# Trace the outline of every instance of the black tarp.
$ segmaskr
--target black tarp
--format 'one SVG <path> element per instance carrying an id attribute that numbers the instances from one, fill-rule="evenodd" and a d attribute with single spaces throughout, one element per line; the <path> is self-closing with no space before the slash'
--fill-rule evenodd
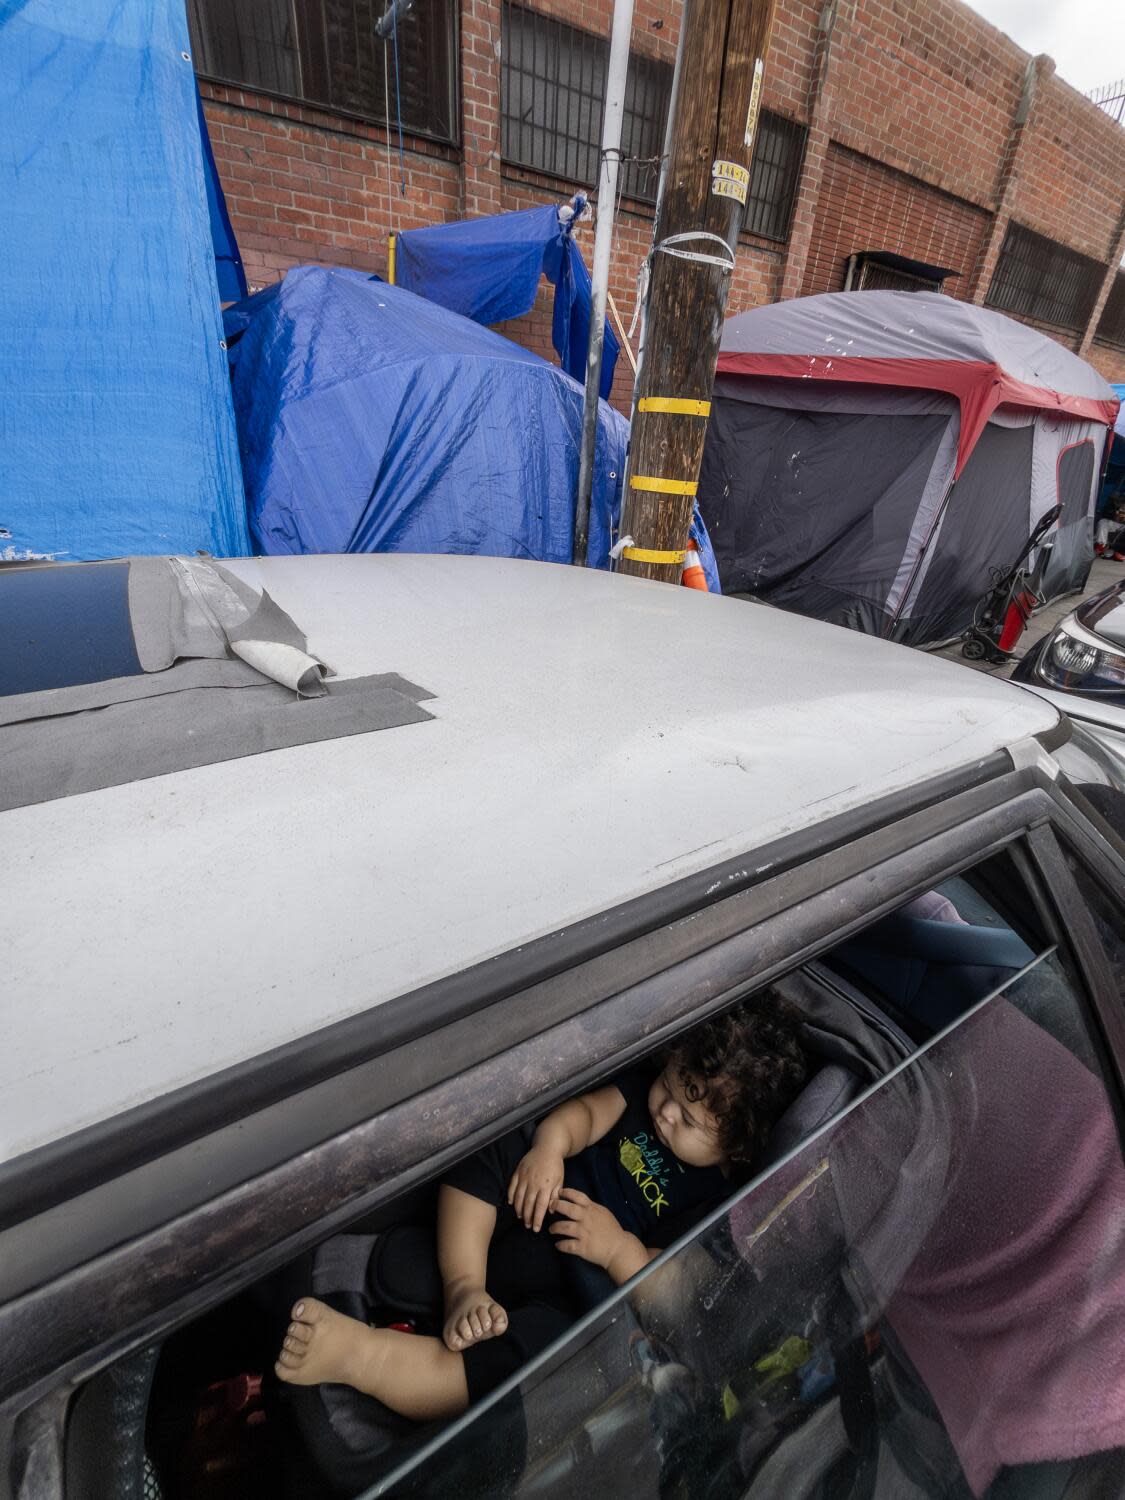
<path id="1" fill-rule="evenodd" d="M 895 623 L 892 633 L 895 639 L 915 646 L 956 636 L 966 627 L 976 603 L 991 587 L 991 570 L 1013 565 L 1029 535 L 1028 504 L 1035 428 L 1030 424 L 1018 427 L 986 426 L 963 472 L 950 493 L 935 536 L 926 551 L 928 565 L 910 611 Z"/>
<path id="2" fill-rule="evenodd" d="M 887 618 L 886 602 L 899 570 L 919 504 L 950 416 L 802 410 L 717 398 L 714 405 L 700 479 L 700 498 L 726 593 L 743 591 L 798 612 L 878 634 Z"/>

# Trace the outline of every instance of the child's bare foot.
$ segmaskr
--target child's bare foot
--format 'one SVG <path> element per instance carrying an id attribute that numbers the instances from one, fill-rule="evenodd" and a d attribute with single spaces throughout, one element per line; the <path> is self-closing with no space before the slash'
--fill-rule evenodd
<path id="1" fill-rule="evenodd" d="M 446 1318 L 442 1335 L 446 1347 L 453 1352 L 460 1352 L 471 1345 L 504 1333 L 507 1328 L 507 1316 L 504 1308 L 494 1301 L 483 1286 L 468 1286 L 461 1288 L 448 1290 L 446 1298 Z"/>
<path id="2" fill-rule="evenodd" d="M 283 1381 L 300 1385 L 312 1385 L 326 1382 L 349 1384 L 358 1389 L 370 1391 L 384 1353 L 380 1332 L 355 1319 L 337 1312 L 315 1298 L 307 1297 L 296 1303 L 275 1367 L 276 1374 Z"/>

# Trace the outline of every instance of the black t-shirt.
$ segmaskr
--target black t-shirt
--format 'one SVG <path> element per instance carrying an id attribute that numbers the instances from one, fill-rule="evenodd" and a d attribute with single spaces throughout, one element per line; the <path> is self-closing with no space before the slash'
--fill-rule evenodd
<path id="1" fill-rule="evenodd" d="M 627 1105 L 621 1117 L 604 1137 L 565 1163 L 565 1184 L 587 1193 L 590 1198 L 611 1211 L 624 1229 L 636 1235 L 647 1248 L 664 1248 L 699 1221 L 734 1189 L 720 1167 L 694 1167 L 681 1162 L 657 1137 L 647 1102 L 655 1071 L 635 1068 L 611 1081 L 624 1097 Z"/>

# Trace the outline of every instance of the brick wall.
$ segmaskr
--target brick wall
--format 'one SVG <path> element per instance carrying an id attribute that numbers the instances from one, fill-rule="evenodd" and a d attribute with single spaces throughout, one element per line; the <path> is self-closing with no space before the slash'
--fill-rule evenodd
<path id="1" fill-rule="evenodd" d="M 1125 383 L 1125 351 L 1095 342 L 1084 351 L 1083 357 L 1109 381 L 1113 383 Z"/>
<path id="2" fill-rule="evenodd" d="M 259 286 L 280 278 L 291 265 L 313 263 L 339 264 L 385 273 L 388 226 L 433 224 L 461 217 L 461 168 L 454 150 L 411 138 L 405 155 L 406 195 L 400 194 L 398 153 L 392 149 L 389 163 L 385 132 L 378 128 L 245 91 L 201 83 L 213 152 L 249 283 Z"/>
<path id="3" fill-rule="evenodd" d="M 1001 157 L 1019 97 L 1027 54 L 955 0 L 857 0 L 850 20 L 839 14 L 831 64 L 837 76 L 829 127 L 833 139 L 969 202 L 988 205 L 995 190 Z"/>
<path id="4" fill-rule="evenodd" d="M 807 295 L 841 288 L 848 256 L 858 250 L 882 250 L 943 267 L 970 267 L 976 262 L 990 219 L 983 210 L 927 186 L 914 178 L 835 144 L 828 149 L 813 234 L 813 244 L 806 267 L 802 291 Z M 967 285 L 964 279 L 947 281 L 946 289 L 956 295 Z M 865 238 L 877 233 L 877 244 Z"/>
<path id="5" fill-rule="evenodd" d="M 1049 77 L 1041 88 L 1028 124 L 1028 146 L 1012 202 L 1012 216 L 1026 226 L 1102 262 L 1106 260 L 1119 227 L 1125 195 L 1125 129 L 1057 77 Z"/>
<path id="6" fill-rule="evenodd" d="M 1007 225 L 1013 219 L 1097 259 L 1106 266 L 1105 291 L 1125 243 L 1125 131 L 1055 76 L 1049 59 L 1034 59 L 956 0 L 779 0 L 763 99 L 766 106 L 808 125 L 806 152 L 787 245 L 745 240 L 728 302 L 732 312 L 780 297 L 840 288 L 850 252 L 882 248 L 961 271 L 946 287 L 954 295 L 983 302 Z M 460 0 L 462 147 L 455 149 L 408 137 L 404 156 L 405 194 L 399 191 L 399 163 L 379 127 L 202 81 L 215 154 L 250 281 L 261 285 L 300 261 L 334 262 L 384 272 L 388 231 L 564 199 L 593 184 L 554 181 L 500 163 L 500 0 Z M 651 241 L 651 210 L 626 201 L 618 219 L 610 288 L 626 326 L 633 315 L 637 272 Z M 678 37 L 680 0 L 635 0 L 634 50 L 671 62 Z M 524 0 L 575 25 L 608 35 L 613 0 Z M 550 359 L 550 290 L 543 287 L 533 312 L 502 330 Z M 1091 343 L 1093 324 L 1069 341 L 1111 378 L 1125 380 L 1125 351 Z M 627 410 L 632 375 L 623 355 L 612 399 Z"/>

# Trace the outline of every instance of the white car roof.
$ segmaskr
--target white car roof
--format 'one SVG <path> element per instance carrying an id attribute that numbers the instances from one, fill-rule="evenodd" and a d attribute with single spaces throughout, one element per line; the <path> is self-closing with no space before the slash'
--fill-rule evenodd
<path id="1" fill-rule="evenodd" d="M 17 808 L 0 815 L 0 907 L 5 915 L 5 1045 L 0 1051 L 0 1161 L 683 877 L 1049 729 L 1059 717 L 1042 699 L 945 661 L 756 605 L 596 572 L 527 562 L 435 556 L 349 556 L 242 560 L 225 564 L 248 584 L 267 589 L 341 677 L 394 671 L 431 692 L 432 721 L 260 754 Z"/>

